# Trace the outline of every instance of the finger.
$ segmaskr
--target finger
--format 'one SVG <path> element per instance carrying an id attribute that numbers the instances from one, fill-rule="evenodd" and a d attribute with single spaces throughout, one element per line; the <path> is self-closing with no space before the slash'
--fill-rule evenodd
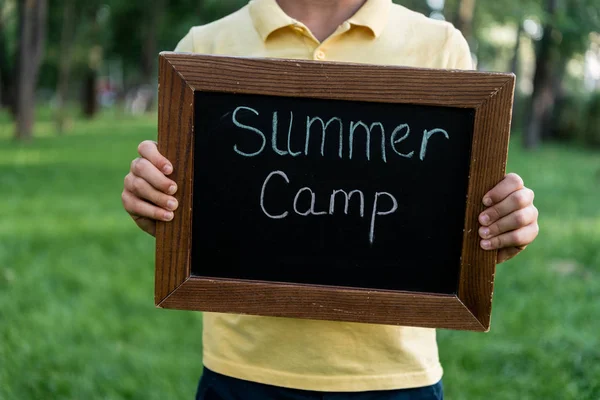
<path id="1" fill-rule="evenodd" d="M 524 250 L 527 246 L 522 246 L 524 247 L 511 247 L 503 249 L 498 250 L 497 263 L 499 264 L 504 262 L 514 257 Z"/>
<path id="2" fill-rule="evenodd" d="M 145 180 L 132 174 L 128 174 L 125 179 L 125 188 L 139 198 L 147 201 L 166 210 L 173 211 L 177 209 L 178 203 L 176 199 L 159 191 L 152 186 Z"/>
<path id="3" fill-rule="evenodd" d="M 522 189 L 515 191 L 502 201 L 490 207 L 480 214 L 479 221 L 483 226 L 488 226 L 502 218 L 518 210 L 526 208 L 532 204 L 534 198 L 534 194 L 532 190 L 527 188 L 522 188 Z"/>
<path id="4" fill-rule="evenodd" d="M 484 226 L 480 227 L 479 232 L 480 236 L 484 239 L 488 239 L 501 234 L 524 227 L 536 221 L 538 217 L 538 209 L 532 205 L 530 206 L 516 211 L 500 219 L 489 226 Z"/>
<path id="5" fill-rule="evenodd" d="M 127 190 L 122 191 L 122 201 L 125 209 L 129 214 L 133 216 L 149 218 L 154 220 L 171 221 L 174 216 L 173 212 L 161 208 L 142 200 Z"/>
<path id="6" fill-rule="evenodd" d="M 524 187 L 523 181 L 519 175 L 512 173 L 505 175 L 505 178 L 492 189 L 484 195 L 483 200 L 483 204 L 489 207 L 502 201 L 513 192 L 520 189 Z"/>
<path id="7" fill-rule="evenodd" d="M 157 169 L 168 175 L 173 172 L 173 167 L 167 158 L 160 154 L 156 142 L 147 140 L 140 143 L 138 147 L 138 152 L 142 158 L 149 160 Z"/>
<path id="8" fill-rule="evenodd" d="M 163 192 L 171 195 L 175 193 L 177 189 L 175 182 L 168 178 L 154 165 L 148 160 L 144 158 L 137 158 L 132 161 L 130 170 L 132 174 L 146 181 L 156 189 Z"/>
<path id="9" fill-rule="evenodd" d="M 511 247 L 526 246 L 532 242 L 538 234 L 539 230 L 539 227 L 537 223 L 533 223 L 520 229 L 515 230 L 493 237 L 489 239 L 485 239 L 480 242 L 481 247 L 486 250 L 493 250 Z"/>

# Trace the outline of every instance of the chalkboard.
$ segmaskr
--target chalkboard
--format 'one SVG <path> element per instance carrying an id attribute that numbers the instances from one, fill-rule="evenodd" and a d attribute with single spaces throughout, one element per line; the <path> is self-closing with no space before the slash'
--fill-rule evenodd
<path id="1" fill-rule="evenodd" d="M 172 222 L 157 224 L 155 302 L 158 307 L 205 311 L 489 331 L 496 255 L 479 248 L 478 215 L 483 209 L 482 196 L 504 177 L 515 75 L 291 60 L 242 58 L 161 52 L 159 82 L 159 149 L 173 164 L 179 207 Z"/>
<path id="2" fill-rule="evenodd" d="M 462 245 L 471 144 L 475 109 L 398 104 L 380 104 L 368 102 L 197 92 L 195 102 L 193 231 L 192 238 L 192 274 L 204 276 L 452 294 L 457 293 Z"/>

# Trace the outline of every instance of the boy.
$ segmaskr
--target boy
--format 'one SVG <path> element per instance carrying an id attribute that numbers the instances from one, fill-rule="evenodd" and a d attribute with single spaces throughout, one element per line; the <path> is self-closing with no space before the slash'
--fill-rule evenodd
<path id="1" fill-rule="evenodd" d="M 442 369 L 439 363 L 434 329 L 421 328 L 205 313 L 203 339 L 205 369 L 196 399 L 442 399 Z M 385 0 L 253 0 L 247 6 L 220 20 L 207 25 L 193 28 L 180 42 L 176 51 L 243 56 L 328 60 L 449 69 L 472 69 L 469 47 L 461 34 L 448 23 L 432 20 Z M 487 208 L 480 216 L 481 247 L 498 252 L 499 263 L 515 256 L 538 236 L 537 210 L 533 205 L 533 194 L 516 174 L 509 174 L 481 200 Z M 173 196 L 178 188 L 168 177 L 173 165 L 158 152 L 155 142 L 145 141 L 139 145 L 140 157 L 132 163 L 122 196 L 124 206 L 140 228 L 153 235 L 155 231 L 155 220 L 170 221 L 179 204 Z"/>

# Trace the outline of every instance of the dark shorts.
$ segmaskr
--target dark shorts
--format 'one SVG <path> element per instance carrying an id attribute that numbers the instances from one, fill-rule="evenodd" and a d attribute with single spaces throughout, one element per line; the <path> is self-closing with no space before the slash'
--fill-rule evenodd
<path id="1" fill-rule="evenodd" d="M 443 390 L 441 381 L 434 385 L 420 388 L 385 391 L 353 392 L 326 392 L 308 391 L 284 388 L 231 378 L 214 372 L 204 368 L 204 372 L 199 384 L 196 400 L 443 400 Z"/>

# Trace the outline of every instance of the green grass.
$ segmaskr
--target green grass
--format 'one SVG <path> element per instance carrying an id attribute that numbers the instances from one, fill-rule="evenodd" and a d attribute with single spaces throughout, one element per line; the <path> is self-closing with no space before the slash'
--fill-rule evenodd
<path id="1" fill-rule="evenodd" d="M 439 335 L 440 352 L 446 372 L 445 377 L 448 396 L 450 400 L 467 399 L 559 399 L 600 400 L 600 153 L 556 145 L 546 146 L 540 151 L 529 153 L 523 151 L 515 139 L 509 155 L 509 170 L 519 173 L 536 194 L 535 204 L 540 211 L 540 233 L 538 239 L 518 257 L 497 267 L 491 332 L 486 334 L 442 331 Z"/>
<path id="2" fill-rule="evenodd" d="M 63 137 L 52 137 L 52 122 L 44 119 L 36 126 L 41 136 L 29 145 L 17 145 L 6 137 L 11 128 L 3 127 L 0 140 L 0 314 L 0 399 L 169 399 L 192 398 L 201 369 L 201 314 L 156 309 L 153 304 L 153 239 L 139 230 L 122 209 L 120 198 L 123 180 L 140 140 L 157 136 L 153 119 L 121 119 L 110 116 L 91 123 L 76 121 L 72 133 Z"/>
<path id="3" fill-rule="evenodd" d="M 92 122 L 75 121 L 70 133 L 61 137 L 54 136 L 50 114 L 42 112 L 36 127 L 36 139 L 30 144 L 17 144 L 10 139 L 13 130 L 6 115 L 0 115 L 0 345 L 0 399 L 192 399 L 201 369 L 201 314 L 153 308 L 153 239 L 139 231 L 121 208 L 122 181 L 140 140 L 156 137 L 155 119 L 107 115 Z M 523 153 L 515 141 L 510 152 L 509 169 L 522 174 L 527 184 L 535 190 L 541 229 L 539 240 L 516 259 L 497 267 L 492 330 L 489 334 L 439 331 L 440 352 L 445 369 L 445 386 L 448 400 L 473 399 L 600 399 L 600 153 L 552 145 L 533 153 Z"/>

